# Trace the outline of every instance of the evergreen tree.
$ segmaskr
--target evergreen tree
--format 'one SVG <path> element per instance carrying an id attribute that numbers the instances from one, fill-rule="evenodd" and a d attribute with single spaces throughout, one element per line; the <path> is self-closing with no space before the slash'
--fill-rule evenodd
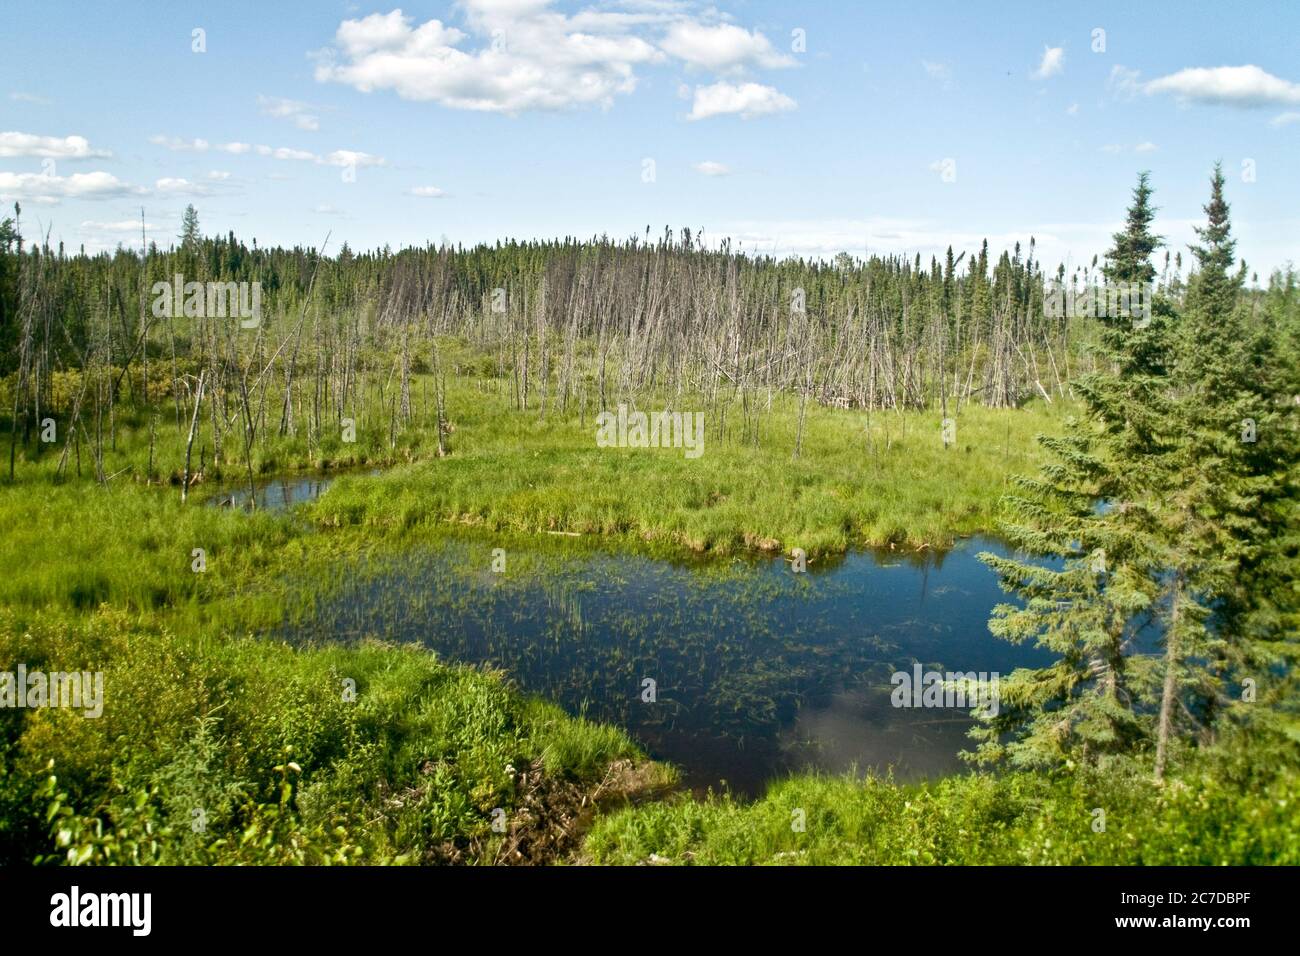
<path id="1" fill-rule="evenodd" d="M 1176 491 L 1163 502 L 1162 517 L 1170 544 L 1171 596 L 1192 612 L 1181 631 L 1171 631 L 1166 642 L 1167 676 L 1161 702 L 1157 774 L 1163 771 L 1179 713 L 1206 731 L 1226 703 L 1235 716 L 1246 716 L 1260 708 L 1246 707 L 1232 691 L 1242 679 L 1262 681 L 1293 652 L 1295 597 L 1296 540 L 1297 450 L 1295 405 L 1287 401 L 1290 371 L 1284 363 L 1285 349 L 1276 324 L 1251 321 L 1240 300 L 1245 277 L 1244 267 L 1234 274 L 1235 249 L 1221 168 L 1215 166 L 1205 226 L 1196 230 L 1202 243 L 1191 248 L 1199 268 L 1189 282 L 1175 378 L 1178 400 L 1173 424 L 1181 439 L 1173 464 Z M 1180 686 L 1191 701 L 1175 700 Z"/>
<path id="2" fill-rule="evenodd" d="M 1008 537 L 1030 555 L 1056 559 L 1057 567 L 982 554 L 1024 606 L 1001 605 L 989 626 L 996 635 L 1012 641 L 1034 640 L 1060 655 L 1048 668 L 1015 672 L 1002 686 L 1002 714 L 977 729 L 978 757 L 1038 765 L 1153 746 L 1155 777 L 1161 779 L 1183 740 L 1210 739 L 1223 715 L 1276 718 L 1264 701 L 1284 698 L 1293 688 L 1278 665 L 1294 660 L 1298 597 L 1293 582 L 1300 566 L 1295 405 L 1287 399 L 1297 376 L 1287 366 L 1283 323 L 1252 322 L 1239 301 L 1246 271 L 1237 268 L 1222 174 L 1216 167 L 1189 288 L 1182 317 L 1165 296 L 1155 299 L 1149 323 L 1114 313 L 1101 317 L 1103 370 L 1077 382 L 1088 415 L 1061 439 L 1043 442 L 1054 455 L 1038 479 L 1018 479 Z M 1140 176 L 1125 227 L 1106 256 L 1105 277 L 1112 282 L 1148 282 L 1154 278 L 1151 192 L 1146 175 Z M 1160 628 L 1160 654 L 1144 653 L 1143 628 L 1153 623 Z M 1249 677 L 1259 694 L 1235 694 Z"/>
<path id="3" fill-rule="evenodd" d="M 1148 326 L 1138 328 L 1133 315 L 1103 318 L 1103 370 L 1078 382 L 1085 406 L 1084 419 L 1071 421 L 1063 438 L 1038 438 L 1052 456 L 1038 477 L 1015 478 L 1016 493 L 1006 499 L 1012 517 L 1003 530 L 1010 542 L 1032 560 L 983 553 L 979 557 L 997 573 L 1002 588 L 1017 595 L 1022 603 L 996 606 L 989 627 L 995 636 L 1018 644 L 1030 640 L 1058 655 L 1055 663 L 1043 668 L 1018 670 L 1001 682 L 999 715 L 976 726 L 972 736 L 981 742 L 974 758 L 983 761 L 1006 759 L 1019 766 L 1049 766 L 1077 758 L 1096 759 L 1133 750 L 1149 733 L 1149 717 L 1138 705 L 1152 678 L 1152 662 L 1131 652 L 1136 635 L 1156 606 L 1161 555 L 1153 515 L 1142 505 L 1150 494 L 1140 462 L 1165 451 L 1159 441 L 1169 308 L 1166 302 Z M 1145 173 L 1139 179 L 1124 231 L 1114 237 L 1115 246 L 1107 255 L 1109 278 L 1117 282 L 1145 281 L 1154 274 L 1149 257 L 1161 240 L 1151 233 L 1150 187 Z"/>
<path id="4" fill-rule="evenodd" d="M 182 248 L 188 251 L 193 251 L 198 248 L 201 238 L 198 214 L 193 204 L 188 204 L 183 214 L 182 227 L 182 232 L 179 237 L 181 241 Z"/>
<path id="5" fill-rule="evenodd" d="M 1114 247 L 1106 254 L 1103 274 L 1109 282 L 1152 282 L 1156 273 L 1150 258 L 1162 243 L 1162 237 L 1155 235 L 1150 231 L 1156 210 L 1150 202 L 1153 191 L 1149 183 L 1149 173 L 1144 171 L 1139 174 L 1138 183 L 1133 192 L 1133 200 L 1126 217 L 1125 229 L 1113 236 Z"/>

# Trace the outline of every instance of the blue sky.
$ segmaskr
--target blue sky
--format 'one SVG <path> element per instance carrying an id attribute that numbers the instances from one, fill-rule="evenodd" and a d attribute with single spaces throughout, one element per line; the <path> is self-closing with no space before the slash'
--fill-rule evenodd
<path id="1" fill-rule="evenodd" d="M 29 4 L 8 6 L 0 39 L 0 198 L 23 202 L 25 228 L 91 251 L 138 242 L 141 206 L 152 239 L 171 241 L 186 202 L 197 205 L 203 227 L 270 244 L 381 246 L 605 233 L 615 237 L 688 225 L 712 242 L 729 235 L 746 249 L 785 254 L 935 253 L 988 239 L 995 250 L 1037 236 L 1040 259 L 1080 264 L 1103 250 L 1122 216 L 1137 170 L 1151 170 L 1162 230 L 1176 251 L 1192 239 L 1213 161 L 1224 161 L 1240 254 L 1262 274 L 1300 255 L 1300 4 L 720 3 L 469 0 L 460 3 Z"/>

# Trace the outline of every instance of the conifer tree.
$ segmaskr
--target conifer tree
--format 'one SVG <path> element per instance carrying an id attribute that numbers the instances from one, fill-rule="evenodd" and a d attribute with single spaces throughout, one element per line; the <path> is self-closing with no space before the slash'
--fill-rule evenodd
<path id="1" fill-rule="evenodd" d="M 1064 437 L 1038 439 L 1052 455 L 1038 477 L 1018 477 L 1007 502 L 1012 518 L 1003 528 L 1010 543 L 1032 560 L 983 553 L 979 557 L 995 571 L 1004 590 L 1015 593 L 1023 603 L 998 605 L 989 626 L 994 635 L 1017 644 L 1031 640 L 1058 655 L 1056 662 L 1042 669 L 1021 669 L 1001 681 L 999 714 L 976 727 L 972 735 L 981 742 L 973 758 L 983 761 L 1006 759 L 1019 766 L 1051 765 L 1077 758 L 1095 759 L 1132 750 L 1149 734 L 1149 716 L 1138 707 L 1139 695 L 1152 681 L 1152 662 L 1131 652 L 1137 632 L 1154 609 L 1161 556 L 1152 515 L 1141 505 L 1148 494 L 1138 462 L 1162 447 L 1152 442 L 1160 427 L 1169 307 L 1165 303 L 1147 326 L 1138 328 L 1133 315 L 1106 315 L 1101 348 L 1107 365 L 1078 384 L 1086 407 L 1083 419 L 1071 421 Z M 1149 231 L 1153 215 L 1148 178 L 1141 175 L 1123 232 L 1114 235 L 1114 248 L 1107 254 L 1107 278 L 1117 282 L 1146 282 L 1155 274 L 1149 257 L 1161 240 Z"/>
<path id="2" fill-rule="evenodd" d="M 1169 552 L 1171 619 L 1175 607 L 1189 611 L 1166 636 L 1166 671 L 1157 740 L 1157 777 L 1163 772 L 1179 714 L 1208 736 L 1223 705 L 1243 717 L 1261 709 L 1243 703 L 1232 691 L 1242 681 L 1268 682 L 1268 674 L 1295 649 L 1287 640 L 1289 623 L 1294 623 L 1295 593 L 1288 585 L 1295 572 L 1297 438 L 1294 405 L 1287 401 L 1288 370 L 1280 359 L 1285 353 L 1275 325 L 1250 322 L 1240 300 L 1246 270 L 1232 271 L 1236 260 L 1222 170 L 1215 166 L 1205 226 L 1196 230 L 1201 243 L 1191 248 L 1199 268 L 1189 282 L 1175 374 L 1176 413 L 1171 423 L 1179 436 L 1179 448 L 1171 463 L 1171 491 L 1160 507 Z"/>
<path id="3" fill-rule="evenodd" d="M 1038 765 L 1153 748 L 1155 777 L 1161 780 L 1183 740 L 1210 739 L 1223 712 L 1274 715 L 1264 701 L 1289 693 L 1277 664 L 1295 658 L 1295 575 L 1300 559 L 1296 512 L 1297 427 L 1276 325 L 1250 322 L 1239 301 L 1245 268 L 1237 268 L 1222 174 L 1216 168 L 1189 289 L 1182 317 L 1163 296 L 1154 300 L 1149 321 L 1118 313 L 1101 316 L 1104 369 L 1077 382 L 1087 413 L 1062 439 L 1043 441 L 1054 456 L 1037 479 L 1018 479 L 1007 533 L 1013 544 L 1033 556 L 1055 559 L 1054 566 L 982 554 L 1023 605 L 999 605 L 989 626 L 995 635 L 1014 641 L 1035 640 L 1059 656 L 1050 667 L 1017 672 L 1001 686 L 1002 714 L 977 729 L 978 759 L 1010 758 L 1015 764 Z M 1151 192 L 1145 175 L 1141 176 L 1125 226 L 1107 256 L 1103 274 L 1109 282 L 1148 282 L 1154 278 Z M 1159 626 L 1161 652 L 1146 654 L 1141 635 L 1148 624 Z M 1248 680 L 1269 683 L 1258 695 L 1231 695 Z"/>
<path id="4" fill-rule="evenodd" d="M 179 237 L 183 248 L 189 251 L 197 250 L 201 237 L 198 214 L 193 204 L 188 204 L 184 212 L 182 222 L 182 232 Z"/>

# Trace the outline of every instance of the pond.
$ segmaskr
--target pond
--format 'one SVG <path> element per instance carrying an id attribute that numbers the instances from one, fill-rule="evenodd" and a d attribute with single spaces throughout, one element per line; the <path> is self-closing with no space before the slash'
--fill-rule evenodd
<path id="1" fill-rule="evenodd" d="M 246 511 L 253 510 L 250 506 L 255 494 L 256 510 L 281 511 L 318 499 L 331 484 L 335 475 L 364 473 L 373 476 L 381 473 L 381 469 L 371 468 L 361 472 L 354 468 L 346 471 L 336 471 L 327 476 L 319 474 L 292 475 L 255 479 L 252 494 L 247 479 L 234 478 L 219 482 L 206 491 L 205 503 L 211 506 L 240 508 Z"/>
<path id="2" fill-rule="evenodd" d="M 250 511 L 254 496 L 257 510 L 282 511 L 298 504 L 316 500 L 331 483 L 331 479 L 317 475 L 279 477 L 254 481 L 252 494 L 246 480 L 241 483 L 237 480 L 218 483 L 205 500 L 207 504 L 219 507 L 235 507 Z"/>
<path id="3" fill-rule="evenodd" d="M 316 594 L 307 613 L 285 623 L 282 636 L 295 641 L 351 641 L 369 637 L 421 643 L 449 660 L 499 668 L 524 690 L 557 702 L 569 712 L 624 727 L 652 756 L 675 764 L 691 790 L 722 789 L 754 797 L 773 779 L 801 770 L 893 772 L 901 780 L 958 771 L 972 721 L 966 707 L 893 707 L 891 674 L 923 670 L 1001 673 L 1050 661 L 1045 651 L 998 641 L 986 630 L 991 607 L 1007 598 L 976 556 L 982 550 L 1008 553 L 993 539 L 965 539 L 947 553 L 858 552 L 809 564 L 807 573 L 794 573 L 788 558 L 771 557 L 702 561 L 669 561 L 602 549 L 587 542 L 562 538 L 510 543 L 450 531 L 444 538 L 390 558 L 339 562 L 334 580 L 303 582 Z"/>

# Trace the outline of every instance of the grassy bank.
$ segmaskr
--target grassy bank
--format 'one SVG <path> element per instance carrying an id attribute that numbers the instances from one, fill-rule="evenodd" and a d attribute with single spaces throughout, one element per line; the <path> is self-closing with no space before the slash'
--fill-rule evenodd
<path id="1" fill-rule="evenodd" d="M 121 425 L 116 465 L 129 471 L 101 487 L 86 467 L 78 478 L 71 455 L 62 481 L 56 481 L 57 455 L 30 446 L 19 464 L 17 483 L 0 486 L 0 670 L 103 672 L 104 715 L 92 720 L 68 709 L 0 709 L 0 862 L 168 863 L 533 862 L 563 858 L 598 807 L 665 785 L 671 772 L 648 762 L 623 732 L 564 714 L 558 707 L 519 694 L 503 676 L 450 665 L 423 649 L 374 643 L 353 647 L 297 648 L 249 636 L 280 621 L 289 602 L 304 597 L 287 582 L 373 545 L 361 531 L 321 533 L 289 513 L 249 513 L 180 502 L 179 489 L 164 481 L 145 482 L 148 430 Z M 275 460 L 317 467 L 286 444 L 271 449 Z M 376 437 L 359 454 L 376 457 L 384 444 Z M 170 448 L 159 431 L 155 457 Z M 203 549 L 203 571 L 196 571 L 194 549 Z M 242 472 L 242 462 L 227 462 L 226 474 Z"/>
<path id="2" fill-rule="evenodd" d="M 87 863 L 336 863 L 533 862 L 565 854 L 595 804 L 666 783 L 665 771 L 646 764 L 625 734 L 566 715 L 553 705 L 520 696 L 496 675 L 448 665 L 419 649 L 372 644 L 349 648 L 295 649 L 269 641 L 176 631 L 106 609 L 92 614 L 0 614 L 0 660 L 24 663 L 29 671 L 102 671 L 105 706 L 96 720 L 66 708 L 0 711 L 0 862 L 16 865 L 38 858 Z"/>
<path id="3" fill-rule="evenodd" d="M 711 404 L 703 395 L 639 399 L 642 411 L 705 411 L 703 454 L 688 459 L 681 448 L 598 448 L 594 405 L 516 409 L 502 380 L 449 376 L 446 385 L 449 456 L 439 458 L 430 377 L 415 375 L 412 385 L 412 418 L 405 423 L 377 415 L 356 420 L 354 440 L 344 442 L 342 432 L 280 434 L 275 420 L 262 421 L 254 443 L 246 452 L 237 429 L 225 432 L 218 456 L 208 424 L 191 451 L 192 497 L 204 498 L 208 486 L 305 471 L 341 474 L 311 515 L 321 525 L 403 530 L 443 523 L 468 524 L 499 532 L 598 535 L 669 550 L 727 553 L 745 549 L 840 552 L 857 545 L 946 548 L 955 537 L 993 529 L 1008 476 L 1033 472 L 1042 459 L 1034 435 L 1059 433 L 1072 404 L 1035 399 L 1020 409 L 988 409 L 974 403 L 951 409 L 954 441 L 945 449 L 939 411 L 867 411 L 830 408 L 783 393 L 748 398 L 762 407 L 745 429 L 742 402 L 735 395 Z M 112 422 L 47 445 L 33 436 L 16 450 L 17 485 L 87 484 L 95 477 L 97 449 L 110 487 L 145 483 L 163 486 L 179 498 L 189 420 L 162 402 L 149 412 L 123 410 Z M 361 466 L 386 468 L 378 477 L 346 473 Z"/>
<path id="4" fill-rule="evenodd" d="M 861 545 L 949 547 L 955 536 L 993 529 L 1008 475 L 1033 471 L 1039 459 L 1033 435 L 1060 431 L 1067 407 L 1037 401 L 1017 410 L 991 410 L 969 404 L 956 416 L 956 444 L 944 449 L 939 416 L 932 412 L 862 412 L 808 405 L 798 459 L 793 458 L 800 418 L 798 399 L 778 395 L 761 418 L 758 447 L 707 419 L 704 453 L 693 460 L 677 448 L 599 448 L 592 413 L 514 412 L 502 396 L 463 385 L 447 389 L 453 431 L 450 457 L 423 461 L 374 477 L 344 476 L 311 509 L 312 518 L 325 526 L 406 529 L 454 521 L 501 532 L 597 535 L 692 552 L 731 553 L 745 548 L 838 552 Z M 675 410 L 705 407 L 680 398 Z M 641 408 L 652 412 L 669 405 L 641 402 Z"/>
<path id="5" fill-rule="evenodd" d="M 672 800 L 618 812 L 599 821 L 585 843 L 587 859 L 603 864 L 710 865 L 927 865 L 1294 865 L 1300 862 L 1300 783 L 1294 743 L 1276 743 L 1268 760 L 1253 743 L 1237 738 L 1159 787 L 1150 781 L 1149 767 L 1117 766 L 1102 774 L 1084 769 L 1058 776 L 1020 772 L 958 775 L 923 784 L 903 786 L 887 780 L 802 775 L 773 785 L 763 799 L 744 805 L 723 796 L 706 801 Z"/>
<path id="6" fill-rule="evenodd" d="M 50 861 L 219 863 L 432 862 L 555 862 L 573 857 L 598 863 L 1219 863 L 1300 862 L 1295 823 L 1300 794 L 1295 753 L 1201 766 L 1156 789 L 1142 772 L 1058 779 L 1025 774 L 958 776 L 923 785 L 806 776 L 778 783 L 759 801 L 670 799 L 627 808 L 627 797 L 658 791 L 669 777 L 645 761 L 622 732 L 567 716 L 554 706 L 519 696 L 499 676 L 448 665 L 422 649 L 387 645 L 299 648 L 246 636 L 285 611 L 287 578 L 310 578 L 312 568 L 365 547 L 388 551 L 401 543 L 365 523 L 317 527 L 286 514 L 247 514 L 180 502 L 174 490 L 129 483 L 100 489 L 89 478 L 60 485 L 41 480 L 1 489 L 0 661 L 35 669 L 104 671 L 107 706 L 98 720 L 64 710 L 0 710 L 0 859 L 7 863 Z M 340 490 L 386 480 L 416 488 L 417 464 L 392 477 L 347 479 Z M 207 571 L 193 572 L 191 548 L 207 549 Z M 1106 812 L 1106 830 L 1093 830 L 1098 807 Z"/>

